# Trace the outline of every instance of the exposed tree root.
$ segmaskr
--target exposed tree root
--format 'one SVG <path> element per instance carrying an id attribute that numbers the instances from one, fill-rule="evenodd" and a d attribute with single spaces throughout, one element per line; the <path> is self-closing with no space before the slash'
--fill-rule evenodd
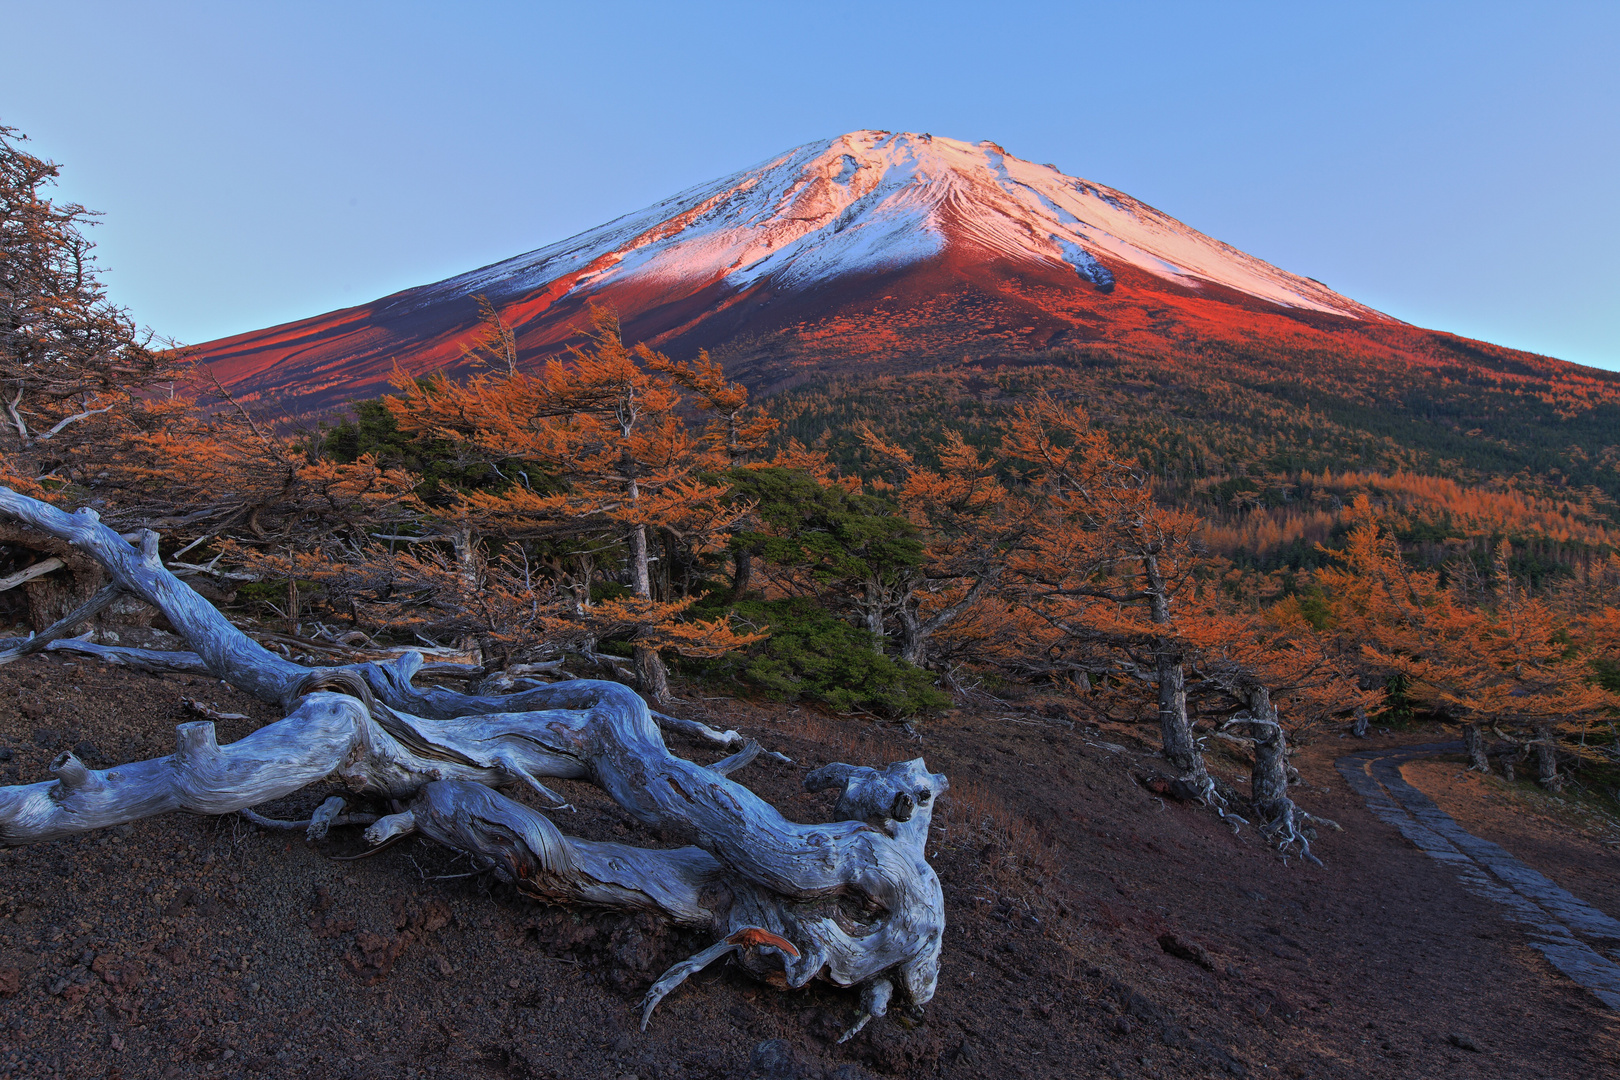
<path id="1" fill-rule="evenodd" d="M 1256 830 L 1286 858 L 1293 856 L 1322 865 L 1310 848 L 1310 841 L 1314 837 L 1313 826 L 1322 825 L 1338 830 L 1340 826 L 1331 820 L 1310 815 L 1298 807 L 1288 795 L 1289 776 L 1287 738 L 1267 689 L 1257 684 L 1243 686 L 1249 709 L 1229 718 L 1217 735 L 1249 745 L 1254 755 L 1250 786 L 1251 803 L 1261 818 Z M 1249 735 L 1233 735 L 1227 730 L 1235 727 L 1248 728 Z M 1233 820 L 1243 821 L 1235 815 L 1227 815 Z"/>
<path id="2" fill-rule="evenodd" d="M 203 671 L 288 710 L 286 717 L 226 746 L 218 745 L 211 721 L 179 724 L 176 751 L 167 757 L 91 771 L 69 753 L 52 762 L 53 781 L 0 789 L 0 844 L 31 844 L 179 809 L 208 815 L 244 811 L 332 777 L 352 791 L 398 801 L 405 809 L 372 822 L 365 837 L 377 846 L 417 833 L 493 865 L 495 872 L 537 899 L 658 913 L 680 924 L 708 929 L 719 943 L 666 973 L 644 1004 L 644 1022 L 660 999 L 701 966 L 728 954 L 753 973 L 797 988 L 816 978 L 861 988 L 865 1015 L 882 1016 L 897 986 L 916 1007 L 934 995 L 944 919 L 941 886 L 924 856 L 933 805 L 948 785 L 919 759 L 874 769 L 832 764 L 806 776 L 807 788 L 840 790 L 837 823 L 797 825 L 728 776 L 764 752 L 739 735 L 652 713 L 638 694 L 621 684 L 579 679 L 499 694 L 469 694 L 411 683 L 423 660 L 417 652 L 386 662 L 309 669 L 270 652 L 240 631 L 157 561 L 155 537 L 138 551 L 86 509 L 71 515 L 0 487 L 0 513 L 74 545 L 100 563 L 116 587 L 160 609 L 193 651 L 174 655 L 72 642 L 74 648 L 149 670 Z M 686 837 L 693 846 L 664 851 L 567 837 L 543 814 L 492 789 L 518 783 L 561 805 L 543 781 L 554 777 L 592 782 L 645 826 Z M 658 722 L 736 751 L 707 769 L 668 751 Z M 305 823 L 262 821 L 269 827 L 304 827 L 312 836 L 343 820 L 341 800 L 331 799 Z"/>

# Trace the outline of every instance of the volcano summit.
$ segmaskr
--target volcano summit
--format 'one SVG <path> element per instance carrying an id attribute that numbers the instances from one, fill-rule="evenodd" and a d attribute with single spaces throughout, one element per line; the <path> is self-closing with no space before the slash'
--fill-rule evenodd
<path id="1" fill-rule="evenodd" d="M 1221 243 L 1118 191 L 1013 157 L 991 142 L 972 144 L 924 134 L 859 131 L 804 146 L 550 246 L 469 273 L 327 314 L 206 344 L 199 351 L 237 396 L 294 414 L 382 392 L 396 365 L 412 375 L 455 363 L 478 317 L 477 296 L 487 297 L 515 332 L 524 364 L 555 353 L 578 339 L 590 303 L 610 305 L 620 313 L 627 341 L 645 341 L 677 356 L 710 349 L 732 373 L 760 390 L 847 368 L 902 364 L 1102 342 L 1161 346 L 1184 331 L 1226 337 L 1236 324 L 1398 325 L 1376 311 Z"/>

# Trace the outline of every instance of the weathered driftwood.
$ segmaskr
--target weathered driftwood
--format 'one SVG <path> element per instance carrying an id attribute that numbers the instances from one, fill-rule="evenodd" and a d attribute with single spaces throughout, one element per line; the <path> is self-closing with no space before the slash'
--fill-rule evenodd
<path id="1" fill-rule="evenodd" d="M 34 843 L 175 810 L 212 814 L 247 810 L 333 776 L 355 793 L 399 802 L 406 809 L 377 819 L 365 836 L 377 845 L 414 832 L 473 855 L 523 891 L 546 900 L 657 912 L 680 924 L 708 929 L 718 943 L 668 972 L 647 994 L 643 1022 L 662 997 L 703 965 L 731 953 L 754 974 L 796 988 L 817 977 L 862 989 L 862 1019 L 883 1015 L 896 989 L 918 1007 L 934 994 L 943 924 L 943 900 L 938 879 L 924 857 L 932 809 L 948 782 L 917 759 L 878 770 L 839 764 L 807 775 L 806 788 L 840 790 L 836 823 L 797 825 L 728 776 L 762 751 L 739 735 L 652 713 L 639 695 L 621 684 L 576 679 L 505 694 L 469 694 L 411 683 L 423 660 L 414 652 L 388 662 L 315 669 L 292 663 L 249 639 L 159 562 L 154 538 L 138 550 L 84 509 L 71 515 L 0 487 L 0 513 L 74 545 L 98 561 L 116 586 L 161 610 L 194 651 L 172 654 L 59 641 L 52 644 L 155 670 L 203 670 L 288 711 L 287 716 L 232 744 L 218 745 L 210 721 L 180 724 L 174 755 L 95 771 L 65 753 L 52 764 L 53 781 L 0 789 L 0 844 Z M 559 806 L 563 801 L 543 783 L 555 777 L 597 784 L 637 821 L 689 839 L 692 846 L 660 851 L 566 837 L 544 814 L 491 789 L 521 783 Z M 738 751 L 708 768 L 673 755 L 664 744 L 658 722 Z M 330 801 L 306 823 L 263 821 L 270 827 L 305 827 L 314 835 L 341 820 L 342 804 Z"/>
<path id="2" fill-rule="evenodd" d="M 110 607 L 125 594 L 116 584 L 105 586 L 66 616 L 43 631 L 20 641 L 11 641 L 0 643 L 0 665 L 12 662 L 23 657 L 42 650 L 68 635 L 79 625 Z"/>
<path id="3" fill-rule="evenodd" d="M 67 565 L 61 558 L 52 556 L 7 576 L 0 578 L 0 591 L 5 591 L 24 584 L 29 581 Z"/>

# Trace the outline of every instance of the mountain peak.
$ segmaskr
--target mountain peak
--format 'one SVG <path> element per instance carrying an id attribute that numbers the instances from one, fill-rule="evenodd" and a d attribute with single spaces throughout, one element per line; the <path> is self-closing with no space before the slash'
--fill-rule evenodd
<path id="1" fill-rule="evenodd" d="M 1200 304 L 1385 324 L 1392 320 L 1325 287 L 1234 249 L 1115 189 L 1015 157 L 991 140 L 972 143 L 925 133 L 860 130 L 803 145 L 562 241 L 480 269 L 346 310 L 201 346 L 223 380 L 240 393 L 307 407 L 382 390 L 395 364 L 414 372 L 453 363 L 478 314 L 474 297 L 487 297 L 516 330 L 525 361 L 554 353 L 576 338 L 589 303 L 616 307 L 630 336 L 679 352 L 771 338 L 798 357 L 869 348 L 874 335 L 889 338 L 891 351 L 938 354 L 988 342 L 1003 348 L 1041 347 L 1062 340 L 1098 340 L 1102 323 L 1145 324 L 1143 304 Z M 754 350 L 761 365 L 784 351 L 768 344 Z M 898 330 L 896 308 L 904 309 L 910 330 Z"/>
<path id="2" fill-rule="evenodd" d="M 801 146 L 589 232 L 443 283 L 444 287 L 506 294 L 567 275 L 576 275 L 570 290 L 641 281 L 677 289 L 706 287 L 718 280 L 742 289 L 769 279 L 777 286 L 798 287 L 920 263 L 956 246 L 962 258 L 1067 267 L 1093 287 L 1109 289 L 1116 278 L 1108 265 L 1121 263 L 1189 289 L 1213 283 L 1276 305 L 1358 318 L 1377 314 L 1309 279 L 1288 273 L 1221 243 L 1114 189 L 1012 156 L 989 139 L 975 144 L 924 133 L 861 130 Z"/>

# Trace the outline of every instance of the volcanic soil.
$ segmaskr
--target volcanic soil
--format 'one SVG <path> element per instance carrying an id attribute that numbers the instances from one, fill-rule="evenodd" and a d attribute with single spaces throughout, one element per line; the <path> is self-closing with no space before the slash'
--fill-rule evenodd
<path id="1" fill-rule="evenodd" d="M 797 763 L 756 762 L 736 777 L 798 821 L 826 819 L 834 798 L 800 791 L 803 772 L 830 759 L 869 763 L 919 756 L 952 779 L 929 853 L 943 883 L 948 922 L 937 997 L 916 1020 L 897 1011 L 841 1046 L 835 1040 L 856 1014 L 854 994 L 822 985 L 784 994 L 719 964 L 675 991 L 640 1032 L 636 1001 L 658 973 L 707 943 L 647 919 L 537 905 L 428 842 L 412 839 L 366 857 L 356 828 L 317 844 L 237 818 L 174 815 L 0 854 L 0 1076 L 137 1077 L 203 1076 L 621 1078 L 1108 1077 L 1593 1077 L 1620 1074 L 1620 1018 L 1552 970 L 1517 928 L 1364 808 L 1335 773 L 1332 759 L 1361 745 L 1327 734 L 1298 753 L 1300 804 L 1343 824 L 1316 843 L 1323 867 L 1283 859 L 1208 811 L 1158 798 L 1137 779 L 1163 772 L 1130 728 L 1093 726 L 1056 699 L 961 711 L 917 725 L 918 736 L 782 705 L 691 697 L 679 711 L 751 734 Z M 215 680 L 142 674 L 54 654 L 0 667 L 0 781 L 39 782 L 54 754 L 71 748 L 96 767 L 169 753 L 188 698 L 246 717 L 219 723 L 222 743 L 280 716 Z M 1615 915 L 1614 849 L 1503 799 L 1471 797 L 1457 764 L 1435 763 L 1408 772 L 1462 822 Z M 590 787 L 562 784 L 580 811 L 558 816 L 565 832 L 662 845 Z M 293 818 L 331 793 L 318 787 L 264 811 Z M 673 749 L 705 762 L 719 755 L 672 738 Z M 1217 769 L 1240 776 L 1241 762 L 1217 756 Z"/>

